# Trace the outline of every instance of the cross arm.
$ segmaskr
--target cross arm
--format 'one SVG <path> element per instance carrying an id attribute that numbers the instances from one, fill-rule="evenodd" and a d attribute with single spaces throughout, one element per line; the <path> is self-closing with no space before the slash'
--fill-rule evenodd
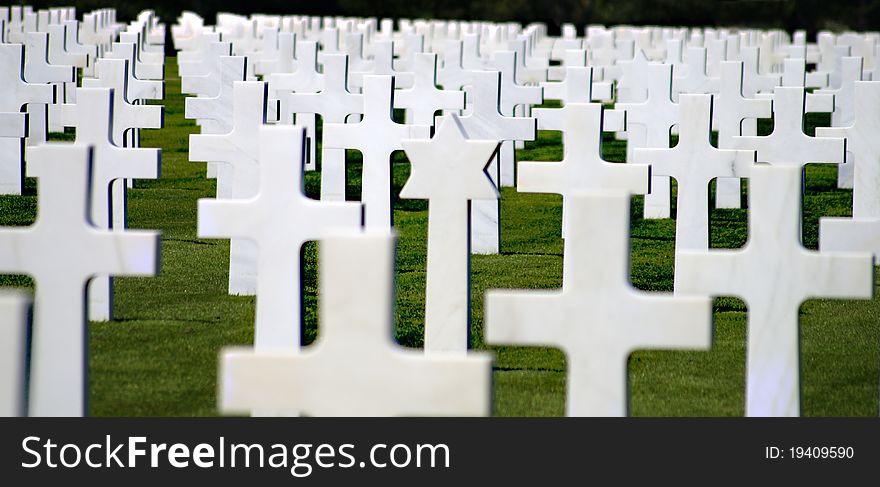
<path id="1" fill-rule="evenodd" d="M 189 145 L 189 160 L 192 162 L 201 162 L 228 161 L 231 152 L 236 150 L 234 146 L 229 141 L 230 134 L 191 134 Z"/>
<path id="2" fill-rule="evenodd" d="M 872 255 L 868 253 L 821 253 L 811 252 L 811 258 L 817 260 L 815 264 L 805 268 L 806 272 L 815 271 L 813 276 L 805 275 L 802 282 L 809 283 L 811 293 L 809 297 L 824 298 L 872 298 L 874 287 L 874 264 Z"/>
<path id="3" fill-rule="evenodd" d="M 712 300 L 707 296 L 675 296 L 658 293 L 644 293 L 634 290 L 630 290 L 636 301 L 623 313 L 635 313 L 624 320 L 632 329 L 625 334 L 629 339 L 630 353 L 637 350 L 654 349 L 707 349 L 711 346 L 712 334 Z"/>
<path id="4" fill-rule="evenodd" d="M 255 214 L 253 199 L 200 199 L 198 203 L 197 234 L 200 238 L 253 238 L 261 225 L 254 220 L 259 220 L 259 215 Z"/>
<path id="5" fill-rule="evenodd" d="M 89 264 L 92 275 L 105 274 L 117 274 L 135 276 L 150 276 L 155 275 L 158 269 L 160 232 L 146 231 L 140 231 L 110 232 L 93 228 L 89 228 L 94 235 L 90 247 L 96 248 L 96 253 L 102 257 Z"/>
<path id="6" fill-rule="evenodd" d="M 746 252 L 742 250 L 726 251 L 709 251 L 681 250 L 676 253 L 676 295 L 721 296 L 733 296 L 746 299 L 745 291 L 749 287 L 748 276 L 749 269 L 744 267 L 745 263 L 743 259 Z"/>
<path id="7" fill-rule="evenodd" d="M 486 292 L 484 329 L 485 339 L 488 343 L 560 347 L 566 342 L 561 325 L 568 319 L 563 306 L 563 293 L 559 291 L 501 291 L 494 290 Z"/>

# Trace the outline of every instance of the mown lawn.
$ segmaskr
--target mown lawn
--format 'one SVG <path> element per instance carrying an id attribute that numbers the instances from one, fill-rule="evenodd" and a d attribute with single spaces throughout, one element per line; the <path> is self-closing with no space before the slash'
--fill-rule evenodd
<path id="1" fill-rule="evenodd" d="M 214 181 L 205 178 L 205 164 L 187 162 L 187 136 L 198 129 L 183 117 L 183 100 L 174 57 L 166 63 L 165 129 L 142 131 L 142 146 L 163 148 L 162 178 L 155 181 L 140 181 L 129 193 L 130 227 L 162 230 L 161 273 L 155 278 L 118 278 L 114 322 L 90 324 L 90 414 L 104 416 L 199 416 L 216 414 L 216 368 L 219 349 L 227 345 L 251 343 L 253 336 L 254 298 L 227 296 L 228 241 L 203 239 L 196 237 L 196 200 L 214 196 Z M 486 347 L 482 335 L 483 294 L 491 288 L 555 288 L 561 286 L 562 242 L 560 238 L 561 198 L 555 195 L 520 194 L 506 187 L 502 192 L 502 254 L 473 257 L 473 347 L 495 353 L 495 414 L 505 416 L 560 415 L 564 412 L 565 358 L 557 349 Z M 744 413 L 745 303 L 728 297 L 716 301 L 713 350 L 706 352 L 651 351 L 634 353 L 628 361 L 633 416 L 735 416 Z M 810 300 L 801 307 L 803 414 L 818 416 L 876 415 L 878 410 L 878 375 L 880 360 L 880 300 L 865 301 Z M 395 200 L 395 221 L 399 233 L 396 338 L 404 346 L 421 347 L 423 331 L 427 205 L 424 201 Z M 631 279 L 635 287 L 652 292 L 672 290 L 675 221 L 641 219 L 641 197 L 633 197 Z M 807 170 L 804 221 L 804 245 L 816 249 L 819 216 L 850 214 L 851 192 L 836 189 L 836 168 L 812 164 Z M 712 211 L 711 242 L 712 247 L 741 247 L 747 240 L 746 209 Z M 319 332 L 316 309 L 317 270 L 316 245 L 310 242 L 303 250 L 305 290 L 305 341 L 309 344 Z M 36 216 L 36 181 L 28 179 L 24 196 L 0 196 L 0 223 L 7 225 L 27 225 Z M 558 160 L 561 156 L 560 133 L 544 132 L 517 155 L 519 160 Z M 359 154 L 350 151 L 348 198 L 359 199 Z M 410 168 L 402 153 L 394 158 L 394 189 L 399 193 Z M 626 146 L 606 133 L 605 155 L 607 160 L 623 161 Z M 308 172 L 305 183 L 308 194 L 317 198 L 320 174 Z M 21 276 L 3 276 L 2 285 L 30 286 L 30 280 Z M 828 116 L 810 116 L 807 129 L 828 124 Z M 762 134 L 770 130 L 769 120 L 762 122 Z M 54 138 L 70 139 L 70 134 Z"/>

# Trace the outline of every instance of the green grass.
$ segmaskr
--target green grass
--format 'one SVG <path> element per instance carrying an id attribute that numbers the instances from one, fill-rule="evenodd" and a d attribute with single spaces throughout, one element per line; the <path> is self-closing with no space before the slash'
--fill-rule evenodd
<path id="1" fill-rule="evenodd" d="M 205 164 L 187 162 L 188 135 L 197 131 L 193 122 L 185 120 L 174 58 L 167 59 L 165 129 L 142 131 L 142 146 L 163 148 L 162 179 L 139 182 L 129 193 L 130 227 L 162 230 L 161 274 L 153 278 L 120 278 L 116 280 L 115 322 L 90 324 L 90 414 L 105 416 L 184 416 L 216 414 L 215 390 L 218 352 L 225 346 L 253 341 L 254 298 L 227 296 L 228 241 L 201 239 L 196 236 L 196 200 L 214 196 L 214 182 L 205 178 Z M 483 295 L 491 288 L 559 288 L 562 274 L 561 199 L 558 195 L 520 194 L 506 187 L 502 192 L 502 255 L 473 257 L 473 346 L 495 353 L 494 414 L 503 416 L 563 415 L 565 391 L 565 356 L 556 349 L 485 346 L 483 339 Z M 632 354 L 628 363 L 632 414 L 642 416 L 733 416 L 743 414 L 746 306 L 732 297 L 716 299 L 713 350 L 706 352 L 651 351 Z M 866 301 L 811 300 L 801 307 L 803 413 L 815 416 L 877 415 L 880 357 L 880 300 Z M 423 332 L 427 203 L 395 199 L 395 222 L 400 235 L 398 250 L 396 338 L 403 346 L 421 347 Z M 632 198 L 632 283 L 644 291 L 671 291 L 674 259 L 674 221 L 641 219 L 641 197 Z M 816 249 L 818 217 L 850 214 L 851 192 L 835 189 L 836 168 L 811 164 L 806 170 L 804 245 Z M 741 247 L 747 240 L 746 209 L 711 211 L 711 247 Z M 304 342 L 311 343 L 317 334 L 317 246 L 312 242 L 303 248 L 305 304 Z M 0 196 L 0 221 L 8 226 L 32 223 L 36 209 L 36 182 L 28 179 L 23 196 Z M 561 156 L 560 133 L 545 132 L 518 153 L 518 160 L 558 160 Z M 349 151 L 347 198 L 358 199 L 360 181 L 358 152 Z M 604 155 L 607 160 L 624 161 L 626 145 L 606 133 Z M 394 154 L 394 191 L 398 193 L 410 171 L 404 155 Z M 312 197 L 317 197 L 321 174 L 308 172 L 304 187 Z M 30 286 L 30 280 L 22 276 L 2 276 L 0 283 L 11 286 Z M 828 117 L 810 116 L 808 132 L 816 125 L 827 125 Z M 767 133 L 773 123 L 762 121 L 759 133 Z M 56 137 L 69 141 L 71 133 Z"/>

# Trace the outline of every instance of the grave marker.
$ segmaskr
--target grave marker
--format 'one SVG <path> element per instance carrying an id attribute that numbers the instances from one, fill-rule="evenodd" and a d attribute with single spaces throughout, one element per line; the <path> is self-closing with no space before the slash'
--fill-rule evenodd
<path id="1" fill-rule="evenodd" d="M 558 130 L 562 132 L 563 157 L 561 162 L 519 161 L 519 178 L 518 191 L 529 193 L 560 193 L 563 198 L 562 237 L 566 236 L 569 229 L 567 201 L 571 195 L 583 190 L 621 190 L 636 194 L 646 194 L 649 190 L 651 170 L 648 165 L 613 163 L 602 159 L 602 139 L 604 131 L 625 130 L 625 112 L 613 110 L 603 110 L 602 105 L 593 103 L 567 103 L 562 109 L 535 109 L 533 113 L 538 120 L 538 130 Z"/>
<path id="2" fill-rule="evenodd" d="M 246 199 L 203 199 L 199 201 L 198 237 L 217 238 L 237 238 L 252 240 L 259 247 L 256 268 L 257 278 L 255 332 L 255 349 L 299 349 L 302 320 L 301 306 L 302 302 L 300 251 L 305 242 L 319 239 L 324 231 L 337 227 L 358 229 L 361 225 L 361 204 L 345 202 L 317 202 L 305 196 L 303 188 L 303 170 L 304 132 L 302 127 L 290 126 L 261 126 L 259 130 L 259 189 L 253 197 Z"/>
<path id="3" fill-rule="evenodd" d="M 798 416 L 800 412 L 800 366 L 799 307 L 808 298 L 869 298 L 872 294 L 874 281 L 872 259 L 869 254 L 851 254 L 808 251 L 801 245 L 802 168 L 798 165 L 783 165 L 771 166 L 758 164 L 750 168 L 749 195 L 749 240 L 745 247 L 736 250 L 682 251 L 676 254 L 676 292 L 716 296 L 735 296 L 744 300 L 748 308 L 746 383 L 746 416 Z"/>
<path id="4" fill-rule="evenodd" d="M 679 106 L 672 101 L 672 65 L 650 64 L 646 67 L 648 99 L 640 103 L 617 103 L 616 108 L 627 111 L 627 161 L 631 161 L 633 152 L 637 148 L 668 148 L 671 127 L 679 122 Z M 644 198 L 643 218 L 669 218 L 671 214 L 671 184 L 668 176 L 652 176 L 650 191 Z M 641 130 L 631 130 L 632 125 L 640 126 Z"/>
<path id="5" fill-rule="evenodd" d="M 233 129 L 225 134 L 190 134 L 189 160 L 193 162 L 218 161 L 230 166 L 228 172 L 222 171 L 218 173 L 218 186 L 220 177 L 229 177 L 230 198 L 251 198 L 257 193 L 259 186 L 259 128 L 265 123 L 266 117 L 267 90 L 264 82 L 239 81 L 234 83 L 233 102 Z M 252 241 L 241 239 L 230 239 L 229 293 L 233 295 L 255 295 L 257 287 L 257 247 Z"/>
<path id="6" fill-rule="evenodd" d="M 21 228 L 6 227 L 0 230 L 0 272 L 29 274 L 36 282 L 34 305 L 30 378 L 29 411 L 30 416 L 81 416 L 86 412 L 85 377 L 87 362 L 87 332 L 85 286 L 89 279 L 98 274 L 154 275 L 157 269 L 158 253 L 158 233 L 149 231 L 112 232 L 95 228 L 89 220 L 90 209 L 89 192 L 92 157 L 90 148 L 67 144 L 48 144 L 28 149 L 28 175 L 38 178 L 38 216 L 33 226 Z M 57 241 L 61 235 L 64 243 Z"/>
<path id="7" fill-rule="evenodd" d="M 483 354 L 425 354 L 421 351 L 403 349 L 394 342 L 391 331 L 394 323 L 394 235 L 384 232 L 370 234 L 325 236 L 320 245 L 319 294 L 319 329 L 316 344 L 301 350 L 254 351 L 247 349 L 227 349 L 222 353 L 219 375 L 219 409 L 225 413 L 239 413 L 257 410 L 282 414 L 301 413 L 312 416 L 454 415 L 476 416 L 490 414 L 491 380 L 491 359 Z"/>
<path id="8" fill-rule="evenodd" d="M 20 292 L 5 290 L 0 295 L 0 417 L 23 416 L 26 411 L 25 396 L 26 384 L 25 384 L 27 348 L 27 333 L 30 309 L 32 299 L 30 295 Z"/>
<path id="9" fill-rule="evenodd" d="M 877 136 L 880 131 L 880 113 L 877 109 L 880 105 L 880 81 L 856 81 L 855 86 L 854 122 L 848 127 L 817 127 L 816 135 L 820 137 L 845 137 L 847 141 L 847 149 L 846 158 L 854 170 L 852 218 L 820 218 L 819 250 L 871 252 L 880 262 L 880 178 L 880 140 Z"/>
<path id="10" fill-rule="evenodd" d="M 486 296 L 485 336 L 487 343 L 526 346 L 551 346 L 565 351 L 568 371 L 565 413 L 570 416 L 624 416 L 628 413 L 627 360 L 632 351 L 651 348 L 708 349 L 711 344 L 711 299 L 703 297 L 682 297 L 636 291 L 629 282 L 630 195 L 622 191 L 599 191 L 576 194 L 569 198 L 570 230 L 565 242 L 562 290 L 551 291 L 489 291 Z"/>
<path id="11" fill-rule="evenodd" d="M 429 204 L 426 281 L 425 336 L 424 347 L 426 352 L 465 352 L 470 344 L 471 305 L 470 296 L 470 209 L 472 200 L 499 198 L 501 194 L 485 170 L 497 152 L 500 144 L 495 140 L 475 140 L 467 137 L 457 115 L 444 117 L 435 136 L 429 140 L 403 140 L 402 145 L 412 165 L 411 175 L 401 191 L 400 198 L 427 199 Z"/>
<path id="12" fill-rule="evenodd" d="M 363 159 L 362 189 L 361 200 L 365 207 L 364 226 L 369 229 L 390 228 L 393 224 L 392 186 L 392 167 L 391 156 L 394 151 L 403 149 L 401 141 L 405 139 L 428 138 L 430 134 L 430 126 L 397 124 L 393 119 L 393 98 L 394 86 L 393 77 L 381 75 L 363 76 L 364 104 L 363 120 L 355 124 L 325 123 L 323 131 L 324 147 L 340 149 L 356 149 L 361 152 Z"/>
<path id="13" fill-rule="evenodd" d="M 473 103 L 470 113 L 459 118 L 469 138 L 487 140 L 535 140 L 537 128 L 537 120 L 533 118 L 513 117 L 504 116 L 500 112 L 500 97 L 501 73 L 494 71 L 476 71 L 472 73 L 473 83 L 472 87 Z M 477 254 L 496 254 L 500 252 L 500 202 L 496 199 L 491 200 L 473 200 L 471 207 L 472 216 L 471 251 Z M 497 187 L 500 177 L 497 157 L 486 170 Z"/>

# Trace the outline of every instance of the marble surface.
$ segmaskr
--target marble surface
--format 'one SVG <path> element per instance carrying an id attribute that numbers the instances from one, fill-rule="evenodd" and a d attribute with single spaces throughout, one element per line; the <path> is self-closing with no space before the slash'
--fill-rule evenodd
<path id="1" fill-rule="evenodd" d="M 805 110 L 805 89 L 801 87 L 775 87 L 774 92 L 773 107 L 774 129 L 772 133 L 766 136 L 739 136 L 732 139 L 734 149 L 756 150 L 758 162 L 774 165 L 788 165 L 800 167 L 808 163 L 840 163 L 845 159 L 846 139 L 836 138 L 824 138 L 807 136 L 802 129 Z"/>
<path id="2" fill-rule="evenodd" d="M 801 226 L 802 170 L 800 166 L 759 164 L 752 167 L 749 182 L 749 240 L 744 248 L 733 250 L 684 250 L 676 253 L 676 293 L 718 296 L 734 296 L 744 300 L 748 308 L 746 360 L 746 416 L 798 416 L 800 412 L 800 359 L 799 308 L 805 300 L 813 298 L 871 298 L 874 284 L 872 259 L 871 254 L 820 252 L 806 250 L 801 243 Z"/>
<path id="3" fill-rule="evenodd" d="M 856 81 L 854 85 L 854 98 L 855 102 L 853 123 L 845 127 L 817 127 L 816 135 L 820 137 L 845 137 L 847 141 L 847 161 L 853 168 L 853 195 L 852 218 L 820 218 L 819 250 L 872 252 L 876 259 L 880 257 L 880 140 L 877 136 L 880 131 L 880 113 L 877 109 L 880 105 L 880 81 Z"/>
<path id="4" fill-rule="evenodd" d="M 499 111 L 503 117 L 524 116 L 517 113 L 514 109 L 543 104 L 543 89 L 538 86 L 521 85 L 517 83 L 517 70 L 519 62 L 515 51 L 496 51 L 494 57 L 493 68 L 501 73 L 501 82 Z M 512 187 L 516 185 L 516 164 L 513 143 L 522 141 L 522 139 L 503 140 L 502 149 L 499 153 L 500 187 Z"/>
<path id="5" fill-rule="evenodd" d="M 718 96 L 714 98 L 713 115 L 713 126 L 718 133 L 718 147 L 722 149 L 735 149 L 734 137 L 744 135 L 757 135 L 756 128 L 756 122 L 758 118 L 770 118 L 772 114 L 772 99 L 766 99 L 751 97 L 745 97 L 743 93 L 743 63 L 739 61 L 723 61 L 720 68 L 720 86 Z M 716 183 L 716 208 L 741 208 L 741 187 L 740 178 L 719 178 Z"/>
<path id="6" fill-rule="evenodd" d="M 648 192 L 651 172 L 649 165 L 612 163 L 602 159 L 602 143 L 603 131 L 623 130 L 625 126 L 625 111 L 603 110 L 601 104 L 571 102 L 559 109 L 534 109 L 533 114 L 538 119 L 538 130 L 553 130 L 562 132 L 563 157 L 561 162 L 519 161 L 519 176 L 517 191 L 531 193 L 555 193 L 563 195 L 562 237 L 566 237 L 569 225 L 567 199 L 575 193 L 586 190 L 620 190 L 635 194 L 644 194 Z M 617 125 L 611 125 L 611 121 L 618 121 Z"/>
<path id="7" fill-rule="evenodd" d="M 562 349 L 565 354 L 568 373 L 566 387 L 566 416 L 624 416 L 628 413 L 627 360 L 632 351 L 647 349 L 708 349 L 711 344 L 711 301 L 708 297 L 668 295 L 638 291 L 629 282 L 630 195 L 622 191 L 596 191 L 579 193 L 569 198 L 571 227 L 565 241 L 562 290 L 491 290 L 486 294 L 484 329 L 486 342 L 494 345 L 547 346 Z"/>
<path id="8" fill-rule="evenodd" d="M 32 298 L 28 293 L 4 289 L 0 296 L 0 417 L 8 417 L 21 416 L 25 415 L 25 386 L 28 324 Z"/>
<path id="9" fill-rule="evenodd" d="M 672 85 L 673 67 L 669 65 L 652 63 L 643 66 L 642 76 L 646 77 L 647 98 L 644 102 L 618 103 L 615 108 L 627 111 L 627 129 L 628 134 L 627 161 L 631 161 L 635 148 L 669 148 L 670 129 L 678 123 L 679 113 L 678 104 L 672 101 Z M 651 219 L 669 218 L 671 214 L 671 184 L 668 176 L 652 176 L 650 191 L 644 198 L 644 217 Z M 631 126 L 638 126 L 642 130 L 631 130 Z"/>
<path id="10" fill-rule="evenodd" d="M 228 172 L 218 172 L 218 181 L 228 178 L 230 186 L 229 193 L 231 199 L 251 198 L 257 193 L 259 186 L 259 131 L 266 119 L 267 88 L 264 82 L 240 81 L 234 83 L 233 94 L 233 128 L 228 134 L 190 134 L 189 160 L 195 162 L 204 162 L 213 161 L 222 162 Z M 251 241 L 237 238 L 230 240 L 229 293 L 235 295 L 254 295 L 257 290 L 257 265 L 258 251 L 256 245 Z"/>
<path id="11" fill-rule="evenodd" d="M 82 416 L 85 412 L 85 369 L 87 362 L 87 306 L 85 285 L 93 276 L 103 274 L 141 276 L 155 275 L 158 263 L 158 233 L 149 231 L 114 232 L 97 228 L 90 223 L 89 176 L 92 161 L 90 148 L 71 144 L 46 144 L 39 147 L 28 148 L 28 176 L 39 178 L 38 211 L 37 221 L 30 228 L 5 227 L 0 233 L 0 272 L 32 275 L 36 283 L 34 305 L 29 392 L 29 416 Z M 59 235 L 64 241 L 63 246 L 58 243 Z"/>
<path id="12" fill-rule="evenodd" d="M 259 184 L 254 197 L 235 199 L 201 199 L 198 204 L 198 236 L 204 238 L 232 238 L 247 239 L 255 243 L 258 248 L 256 275 L 255 349 L 259 350 L 274 349 L 295 349 L 300 346 L 301 326 L 303 320 L 301 311 L 302 299 L 300 257 L 301 247 L 306 241 L 317 240 L 328 230 L 339 228 L 360 229 L 362 214 L 361 204 L 353 202 L 337 202 L 315 201 L 305 196 L 303 189 L 304 128 L 296 126 L 261 126 L 258 131 L 259 159 L 257 167 Z"/>
<path id="13" fill-rule="evenodd" d="M 755 151 L 743 150 L 717 149 L 710 144 L 711 128 L 712 94 L 681 94 L 679 98 L 680 115 L 679 126 L 679 139 L 676 146 L 668 149 L 635 149 L 633 162 L 651 165 L 652 174 L 673 177 L 677 184 L 677 192 L 675 246 L 676 251 L 685 250 L 705 250 L 709 248 L 709 184 L 715 178 L 747 177 L 755 161 Z"/>
<path id="14" fill-rule="evenodd" d="M 425 328 L 424 348 L 426 352 L 465 352 L 470 346 L 471 305 L 470 294 L 470 204 L 473 199 L 499 199 L 501 194 L 485 170 L 499 148 L 498 140 L 477 140 L 468 138 L 457 115 L 444 116 L 435 136 L 429 140 L 403 140 L 402 145 L 412 165 L 412 173 L 400 193 L 401 198 L 428 199 L 428 233 L 427 250 Z"/>
<path id="15" fill-rule="evenodd" d="M 461 122 L 469 138 L 476 139 L 505 141 L 522 140 L 534 140 L 537 133 L 537 121 L 533 118 L 503 116 L 500 112 L 500 97 L 501 73 L 496 71 L 475 71 L 472 75 L 472 84 L 473 103 L 470 113 L 461 117 Z M 496 254 L 500 252 L 500 204 L 498 199 L 490 200 L 473 200 L 471 207 L 472 216 L 471 251 L 477 254 Z M 497 158 L 489 165 L 488 172 L 497 186 L 500 177 Z"/>
<path id="16" fill-rule="evenodd" d="M 22 112 L 28 104 L 45 104 L 54 102 L 55 89 L 52 85 L 26 81 L 23 76 L 25 59 L 25 48 L 20 44 L 0 44 L 0 84 L 3 88 L 0 92 L 0 112 L 5 112 L 5 127 L 0 137 L 0 194 L 21 194 L 23 179 L 22 171 L 24 154 L 20 140 L 27 132 L 27 128 L 24 124 L 27 120 Z"/>
<path id="17" fill-rule="evenodd" d="M 394 107 L 406 110 L 406 122 L 416 124 L 434 126 L 435 122 L 435 113 L 439 110 L 455 111 L 465 109 L 465 95 L 464 91 L 437 88 L 437 55 L 433 53 L 415 53 L 414 58 L 414 76 L 412 88 L 401 89 L 397 87 L 394 98 Z"/>
<path id="18" fill-rule="evenodd" d="M 324 129 L 329 124 L 343 124 L 351 115 L 364 113 L 365 105 L 363 95 L 351 92 L 348 87 L 349 72 L 348 57 L 343 54 L 325 54 L 323 58 L 324 76 L 323 87 L 319 93 L 295 93 L 288 95 L 290 105 L 295 107 L 295 113 L 315 113 L 321 116 Z M 322 134 L 321 171 L 321 199 L 329 201 L 345 201 L 346 174 L 345 169 L 345 149 L 328 147 L 326 131 Z"/>
<path id="19" fill-rule="evenodd" d="M 345 234 L 326 235 L 319 246 L 319 329 L 317 341 L 305 349 L 258 351 L 242 348 L 225 349 L 222 353 L 218 382 L 219 409 L 224 413 L 245 413 L 256 409 L 267 414 L 286 415 L 301 413 L 310 416 L 383 416 L 404 415 L 423 416 L 446 415 L 482 416 L 490 415 L 491 393 L 491 358 L 485 353 L 426 353 L 397 346 L 392 337 L 394 318 L 394 276 L 395 238 L 391 232 L 379 232 L 358 235 Z"/>
<path id="20" fill-rule="evenodd" d="M 834 96 L 834 102 L 831 123 L 831 127 L 847 127 L 852 126 L 855 120 L 856 107 L 855 102 L 855 83 L 862 80 L 863 70 L 863 59 L 859 57 L 842 57 L 840 61 L 840 86 L 836 89 L 815 90 L 817 94 L 828 94 Z M 838 167 L 838 188 L 852 189 L 854 184 L 854 165 L 846 161 L 841 161 Z"/>
<path id="21" fill-rule="evenodd" d="M 365 207 L 364 226 L 370 230 L 389 228 L 393 225 L 393 215 L 391 177 L 391 156 L 394 151 L 403 149 L 401 141 L 405 139 L 426 139 L 430 137 L 430 127 L 421 125 L 406 125 L 396 123 L 393 119 L 393 97 L 394 85 L 392 76 L 380 75 L 363 76 L 364 104 L 364 113 L 361 122 L 351 124 L 337 123 L 325 123 L 323 130 L 323 145 L 329 149 L 355 149 L 361 152 L 363 164 L 361 199 Z"/>
<path id="22" fill-rule="evenodd" d="M 115 229 L 122 232 L 125 227 L 114 226 L 111 203 L 111 184 L 118 179 L 132 178 L 143 179 L 155 179 L 159 177 L 160 169 L 160 149 L 140 148 L 121 148 L 112 141 L 115 90 L 108 88 L 79 88 L 77 96 L 79 101 L 73 107 L 76 132 L 75 145 L 92 148 L 90 219 L 97 229 Z M 108 321 L 113 319 L 113 289 L 111 277 L 104 275 L 93 277 L 89 284 L 89 319 L 93 321 Z M 112 195 L 120 199 L 123 195 Z"/>

